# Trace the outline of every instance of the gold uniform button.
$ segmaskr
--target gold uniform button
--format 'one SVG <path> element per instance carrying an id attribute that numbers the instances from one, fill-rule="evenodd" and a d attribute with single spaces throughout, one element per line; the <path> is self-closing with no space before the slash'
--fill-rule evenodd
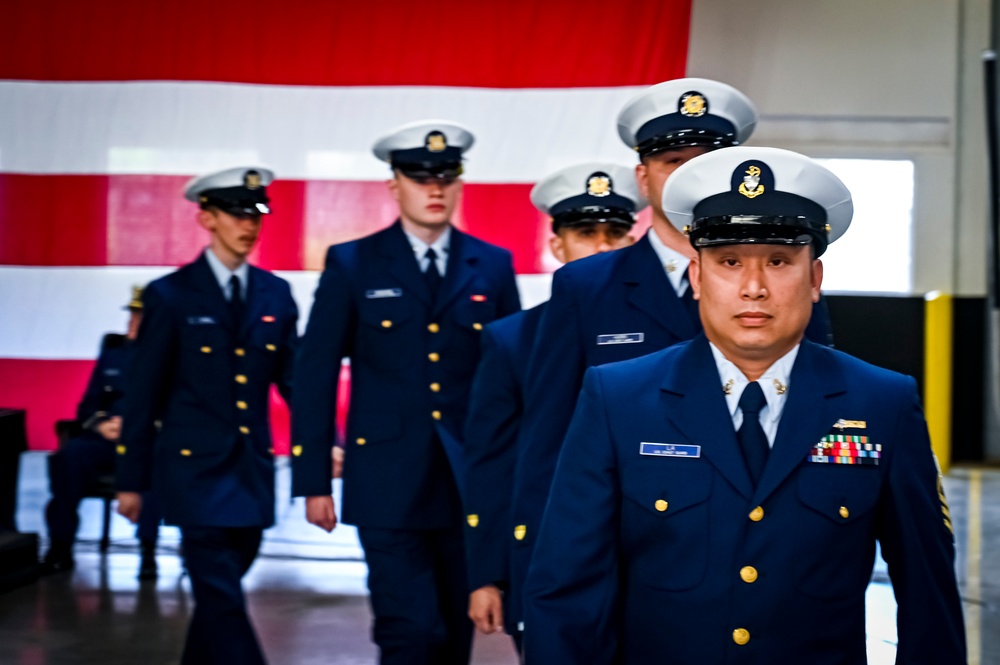
<path id="1" fill-rule="evenodd" d="M 356 444 L 360 446 L 364 446 L 367 442 L 365 438 L 361 437 L 360 437 L 356 439 Z"/>
<path id="2" fill-rule="evenodd" d="M 428 354 L 428 359 L 432 362 L 437 362 L 441 359 L 438 353 L 433 352 Z"/>
<path id="3" fill-rule="evenodd" d="M 235 376 L 235 379 L 237 383 L 242 384 L 246 384 L 247 382 L 247 377 L 244 375 L 240 374 Z"/>
<path id="4" fill-rule="evenodd" d="M 758 506 L 749 513 L 749 518 L 751 521 L 758 522 L 762 520 L 764 516 L 764 509 L 760 506 Z"/>
<path id="5" fill-rule="evenodd" d="M 842 518 L 847 519 L 849 516 L 849 511 L 847 507 L 843 506 L 842 505 L 839 509 L 839 514 Z"/>
<path id="6" fill-rule="evenodd" d="M 241 410 L 245 410 L 249 407 L 245 401 L 240 400 L 236 402 L 236 404 L 237 408 Z"/>
<path id="7" fill-rule="evenodd" d="M 293 456 L 297 457 L 301 456 L 302 452 L 302 446 L 300 445 L 294 445 L 292 448 L 292 452 Z"/>
<path id="8" fill-rule="evenodd" d="M 436 333 L 440 331 L 440 326 L 436 323 L 430 323 L 427 327 L 428 331 L 432 333 Z"/>
<path id="9" fill-rule="evenodd" d="M 212 349 L 208 346 L 204 346 L 200 348 L 201 352 L 206 354 L 211 353 Z"/>
<path id="10" fill-rule="evenodd" d="M 738 645 L 743 645 L 747 644 L 750 640 L 750 635 L 749 631 L 743 628 L 738 628 L 733 631 L 732 636 L 734 642 Z"/>
<path id="11" fill-rule="evenodd" d="M 514 536 L 516 540 L 520 541 L 524 539 L 526 535 L 526 525 L 517 525 L 514 530 Z"/>
<path id="12" fill-rule="evenodd" d="M 191 456 L 191 451 L 188 449 L 181 449 L 179 453 L 183 456 Z"/>
<path id="13" fill-rule="evenodd" d="M 393 324 L 391 320 L 384 320 L 380 323 L 382 327 L 387 329 L 392 327 Z"/>
<path id="14" fill-rule="evenodd" d="M 117 454 L 122 455 L 126 454 L 126 447 L 123 445 L 117 445 L 116 450 Z"/>
<path id="15" fill-rule="evenodd" d="M 272 344 L 266 344 L 265 348 L 269 351 L 273 352 L 276 351 L 276 345 Z"/>
<path id="16" fill-rule="evenodd" d="M 441 420 L 442 416 L 442 415 L 441 411 L 437 410 L 433 410 L 431 415 L 434 420 Z"/>
<path id="17" fill-rule="evenodd" d="M 248 427 L 244 426 L 240 426 L 239 429 L 240 432 L 245 435 L 248 435 L 250 431 Z"/>
<path id="18" fill-rule="evenodd" d="M 439 392 L 441 388 L 440 384 L 436 382 L 432 383 L 431 383 L 429 387 L 432 392 Z"/>
<path id="19" fill-rule="evenodd" d="M 481 323 L 475 322 L 477 323 L 473 323 L 473 328 L 478 331 L 480 331 L 483 329 L 483 325 Z"/>
<path id="20" fill-rule="evenodd" d="M 467 522 L 470 527 L 474 528 L 478 526 L 479 522 L 479 518 L 478 514 L 471 514 L 467 516 Z"/>
<path id="21" fill-rule="evenodd" d="M 743 581 L 747 583 L 752 583 L 756 581 L 758 577 L 758 571 L 752 566 L 744 566 L 740 571 L 740 576 Z"/>
<path id="22" fill-rule="evenodd" d="M 234 351 L 235 355 L 241 357 L 245 356 L 245 349 L 241 348 L 236 348 Z"/>
<path id="23" fill-rule="evenodd" d="M 657 511 L 661 512 L 665 512 L 668 508 L 668 502 L 662 499 L 660 499 L 655 502 L 654 506 Z"/>

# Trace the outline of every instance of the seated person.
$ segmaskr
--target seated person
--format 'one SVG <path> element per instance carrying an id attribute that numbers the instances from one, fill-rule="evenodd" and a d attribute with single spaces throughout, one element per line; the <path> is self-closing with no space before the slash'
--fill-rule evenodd
<path id="1" fill-rule="evenodd" d="M 131 313 L 126 334 L 107 333 L 102 341 L 101 352 L 77 411 L 77 416 L 82 432 L 64 445 L 51 457 L 49 466 L 52 497 L 46 508 L 46 518 L 51 546 L 42 561 L 42 573 L 62 572 L 74 569 L 73 546 L 79 522 L 78 507 L 81 500 L 102 476 L 113 475 L 115 468 L 115 446 L 119 439 L 121 428 L 120 410 L 125 383 L 125 372 L 142 315 L 141 287 L 134 287 L 132 300 L 126 308 Z M 142 554 L 139 572 L 139 579 L 155 579 L 157 575 L 155 553 L 160 514 L 153 498 L 148 497 L 137 531 Z"/>

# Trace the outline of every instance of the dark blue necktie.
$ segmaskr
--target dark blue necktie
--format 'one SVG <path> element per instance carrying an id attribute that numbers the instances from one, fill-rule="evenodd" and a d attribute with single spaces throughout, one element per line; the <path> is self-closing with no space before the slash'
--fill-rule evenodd
<path id="1" fill-rule="evenodd" d="M 229 282 L 231 293 L 229 304 L 231 319 L 236 326 L 241 325 L 245 315 L 245 310 L 241 287 L 239 276 L 231 275 Z"/>
<path id="2" fill-rule="evenodd" d="M 442 281 L 442 276 L 438 269 L 436 260 L 437 254 L 433 248 L 428 248 L 425 256 L 428 260 L 428 265 L 424 273 L 428 287 L 432 296 L 436 296 Z"/>
<path id="3" fill-rule="evenodd" d="M 760 478 L 768 457 L 770 449 L 766 436 L 760 423 L 760 412 L 766 404 L 766 399 L 758 382 L 751 382 L 745 388 L 738 405 L 742 412 L 743 420 L 737 434 L 752 481 L 755 487 Z"/>

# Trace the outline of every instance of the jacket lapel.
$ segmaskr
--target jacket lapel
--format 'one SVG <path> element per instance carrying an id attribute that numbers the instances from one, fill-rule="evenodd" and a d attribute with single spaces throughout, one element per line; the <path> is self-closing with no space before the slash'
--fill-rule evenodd
<path id="1" fill-rule="evenodd" d="M 828 433 L 839 416 L 838 409 L 842 408 L 846 391 L 846 382 L 839 368 L 834 362 L 831 351 L 803 339 L 789 379 L 788 399 L 783 409 L 774 444 L 754 496 L 756 503 L 761 504 L 805 459 L 812 446 Z"/>
<path id="2" fill-rule="evenodd" d="M 449 245 L 447 266 L 440 292 L 434 303 L 433 310 L 435 315 L 447 307 L 476 275 L 479 256 L 474 250 L 470 243 L 465 241 L 465 234 L 452 227 Z"/>
<path id="3" fill-rule="evenodd" d="M 707 340 L 700 334 L 679 351 L 680 357 L 667 370 L 661 389 L 667 417 L 692 443 L 701 446 L 701 454 L 714 465 L 736 490 L 749 499 L 753 493 L 752 484 L 736 436 L 727 406 L 717 368 Z"/>
<path id="4" fill-rule="evenodd" d="M 401 222 L 397 220 L 394 224 L 385 230 L 381 236 L 378 251 L 385 261 L 387 271 L 426 305 L 431 306 L 434 301 L 413 250 L 402 228 Z"/>
<path id="5" fill-rule="evenodd" d="M 191 275 L 191 286 L 200 293 L 207 310 L 216 314 L 219 322 L 231 335 L 235 327 L 229 316 L 229 305 L 217 280 L 203 253 L 193 263 L 193 269 Z"/>
<path id="6" fill-rule="evenodd" d="M 678 296 L 667 277 L 664 269 L 650 242 L 647 234 L 637 242 L 630 252 L 627 260 L 623 266 L 622 275 L 626 288 L 628 302 L 654 320 L 678 339 L 690 339 L 698 333 L 700 328 Z"/>
<path id="7" fill-rule="evenodd" d="M 244 339 L 251 329 L 254 322 L 269 314 L 266 310 L 269 302 L 268 291 L 265 281 L 260 276 L 260 269 L 250 266 L 248 273 L 248 281 L 246 311 L 245 319 L 240 323 L 239 339 Z"/>

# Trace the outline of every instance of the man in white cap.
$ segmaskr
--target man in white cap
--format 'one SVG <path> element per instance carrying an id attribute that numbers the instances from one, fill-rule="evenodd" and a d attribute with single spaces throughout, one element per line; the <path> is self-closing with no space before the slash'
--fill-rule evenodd
<path id="1" fill-rule="evenodd" d="M 553 665 L 651 662 L 843 665 L 866 664 L 865 594 L 879 540 L 898 603 L 898 663 L 965 664 L 963 620 L 955 576 L 952 526 L 913 379 L 875 367 L 804 338 L 813 305 L 819 298 L 823 269 L 817 257 L 846 230 L 854 213 L 850 193 L 834 174 L 801 154 L 770 148 L 733 147 L 696 158 L 676 171 L 663 192 L 663 208 L 696 250 L 689 273 L 705 334 L 639 359 L 590 368 L 561 456 L 526 587 L 526 662 Z"/>
<path id="2" fill-rule="evenodd" d="M 671 173 L 688 160 L 717 148 L 745 143 L 756 125 L 758 113 L 746 95 L 724 83 L 704 79 L 688 78 L 664 82 L 646 89 L 631 99 L 618 115 L 619 136 L 641 159 L 634 171 L 640 193 L 651 203 L 652 225 L 648 233 L 629 248 L 566 265 L 554 273 L 551 299 L 541 322 L 529 363 L 524 414 L 515 472 L 514 493 L 508 536 L 516 542 L 512 556 L 513 586 L 523 582 L 528 570 L 535 535 L 547 498 L 555 465 L 587 367 L 641 356 L 694 337 L 700 330 L 696 303 L 692 300 L 686 268 L 694 253 L 686 239 L 674 229 L 661 208 L 660 194 Z"/>
<path id="3" fill-rule="evenodd" d="M 150 283 L 143 294 L 143 315 L 128 376 L 116 478 L 120 513 L 135 522 L 142 511 L 141 492 L 153 488 L 160 498 L 165 523 L 180 526 L 186 570 L 190 576 L 195 604 L 181 663 L 264 663 L 264 658 L 246 612 L 241 580 L 256 556 L 264 529 L 274 524 L 274 465 L 268 414 L 270 385 L 276 385 L 287 402 L 291 396 L 291 374 L 297 337 L 297 309 L 287 282 L 246 262 L 260 236 L 263 215 L 271 213 L 266 189 L 274 175 L 264 167 L 236 167 L 193 179 L 184 190 L 187 199 L 199 203 L 198 222 L 210 235 L 209 245 L 194 262 Z"/>
<path id="4" fill-rule="evenodd" d="M 331 492 L 331 447 L 334 443 L 338 380 L 342 359 L 350 357 L 351 387 L 343 477 L 343 521 L 356 525 L 369 569 L 368 582 L 375 621 L 373 634 L 383 665 L 450 665 L 468 662 L 473 627 L 466 614 L 468 598 L 458 480 L 462 477 L 461 432 L 484 325 L 520 309 L 510 252 L 465 234 L 450 224 L 461 194 L 462 156 L 474 142 L 470 130 L 453 122 L 432 119 L 397 128 L 374 144 L 375 155 L 393 167 L 388 190 L 399 205 L 399 219 L 389 227 L 359 240 L 330 247 L 297 362 L 295 405 L 293 411 L 293 495 L 306 497 L 307 520 L 329 531 L 337 524 Z"/>
<path id="5" fill-rule="evenodd" d="M 465 479 L 466 543 L 470 593 L 469 615 L 483 634 L 506 629 L 520 646 L 521 603 L 514 595 L 522 585 L 510 585 L 509 553 L 515 541 L 509 537 L 509 517 L 517 437 L 524 406 L 524 386 L 529 356 L 545 303 L 503 319 L 484 328 L 482 357 L 473 383 L 465 435 L 466 475 Z M 639 212 L 648 204 L 639 192 L 630 167 L 607 163 L 584 163 L 561 169 L 539 181 L 530 192 L 531 202 L 552 222 L 551 252 L 562 263 L 629 246 L 635 241 L 629 233 Z"/>

